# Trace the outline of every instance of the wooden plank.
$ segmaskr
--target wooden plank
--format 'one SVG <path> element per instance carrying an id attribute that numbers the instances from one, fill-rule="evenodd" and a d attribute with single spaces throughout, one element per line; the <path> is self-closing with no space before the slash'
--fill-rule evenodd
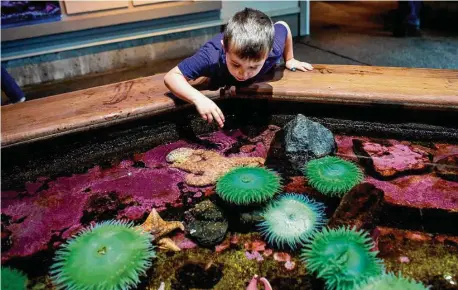
<path id="1" fill-rule="evenodd" d="M 73 92 L 2 107 L 2 141 L 2 146 L 6 146 L 28 142 L 78 131 L 87 130 L 91 128 L 110 125 L 128 120 L 156 114 L 176 108 L 176 98 L 172 98 L 166 95 L 168 91 L 163 82 L 164 74 L 152 76 Z M 213 99 L 218 97 L 219 92 L 205 92 L 206 95 Z"/>
<path id="2" fill-rule="evenodd" d="M 315 70 L 307 73 L 286 71 L 278 69 L 273 79 L 239 90 L 238 98 L 269 98 L 275 100 L 282 100 L 304 102 L 356 104 L 394 104 L 408 107 L 458 111 L 458 70 L 445 70 L 333 65 L 315 65 Z M 163 74 L 63 94 L 2 107 L 2 146 L 8 146 L 102 126 L 106 126 L 129 120 L 157 114 L 177 108 L 176 100 L 166 95 L 168 91 L 163 82 Z M 204 91 L 206 95 L 213 99 L 220 98 L 219 92 Z"/>
<path id="3" fill-rule="evenodd" d="M 277 70 L 272 80 L 250 86 L 239 91 L 240 97 L 250 98 L 254 97 L 258 98 L 263 96 L 273 99 L 307 102 L 369 104 L 392 104 L 415 108 L 432 108 L 448 110 L 458 110 L 458 70 L 422 69 L 390 67 L 355 66 L 337 65 L 315 65 L 315 70 L 310 72 L 296 72 Z"/>

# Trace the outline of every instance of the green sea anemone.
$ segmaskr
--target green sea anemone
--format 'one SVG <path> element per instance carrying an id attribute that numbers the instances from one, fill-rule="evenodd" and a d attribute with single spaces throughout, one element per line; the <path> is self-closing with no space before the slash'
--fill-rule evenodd
<path id="1" fill-rule="evenodd" d="M 363 180 L 363 174 L 359 167 L 352 163 L 353 162 L 346 161 L 340 158 L 331 156 L 327 156 L 322 158 L 316 159 L 309 161 L 305 167 L 304 172 L 310 185 L 322 193 L 331 196 L 341 196 Z"/>
<path id="2" fill-rule="evenodd" d="M 273 197 L 281 188 L 281 180 L 278 174 L 268 169 L 260 167 L 238 167 L 228 172 L 219 179 L 216 186 L 216 191 L 222 199 L 228 202 L 240 205 L 247 205 L 265 202 Z"/>
<path id="3" fill-rule="evenodd" d="M 354 288 L 356 284 L 383 273 L 384 269 L 381 259 L 376 258 L 377 252 L 371 250 L 373 243 L 371 239 L 365 232 L 347 228 L 341 228 L 337 229 L 325 229 L 321 232 L 317 232 L 311 237 L 312 243 L 306 245 L 301 254 L 301 259 L 305 263 L 308 270 L 317 274 L 317 277 L 325 280 L 328 289 L 348 290 Z"/>
<path id="4" fill-rule="evenodd" d="M 324 205 L 308 198 L 307 196 L 296 194 L 284 194 L 269 204 L 262 214 L 264 220 L 259 226 L 262 234 L 270 244 L 276 245 L 278 247 L 283 247 L 286 245 L 293 249 L 306 242 L 313 232 L 323 227 L 324 223 Z"/>
<path id="5" fill-rule="evenodd" d="M 138 284 L 140 274 L 146 275 L 146 270 L 152 265 L 151 260 L 155 255 L 152 244 L 152 235 L 134 227 L 132 223 L 111 220 L 100 223 L 83 230 L 74 238 L 68 241 L 61 249 L 56 252 L 55 262 L 51 267 L 51 278 L 58 289 L 66 288 L 74 290 L 87 289 L 107 290 L 112 289 L 128 289 Z"/>
<path id="6" fill-rule="evenodd" d="M 380 276 L 374 277 L 367 280 L 363 283 L 357 286 L 354 290 L 378 290 L 382 289 L 399 290 L 425 290 L 429 289 L 422 284 L 412 279 L 405 278 L 400 274 L 397 276 L 392 273 L 387 273 L 389 274 L 384 274 Z"/>
<path id="7" fill-rule="evenodd" d="M 1 270 L 1 289 L 4 290 L 25 290 L 27 286 L 28 280 L 27 276 L 21 271 L 7 267 L 2 267 Z"/>

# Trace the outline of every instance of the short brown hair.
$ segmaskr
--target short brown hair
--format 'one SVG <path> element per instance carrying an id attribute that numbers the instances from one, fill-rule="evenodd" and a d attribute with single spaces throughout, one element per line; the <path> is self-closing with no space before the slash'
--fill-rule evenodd
<path id="1" fill-rule="evenodd" d="M 245 9 L 237 13 L 229 20 L 224 32 L 223 42 L 226 51 L 230 50 L 242 59 L 247 59 L 260 60 L 268 54 L 272 48 L 274 39 L 274 26 L 272 20 L 265 14 L 261 11 L 249 8 L 245 8 Z"/>

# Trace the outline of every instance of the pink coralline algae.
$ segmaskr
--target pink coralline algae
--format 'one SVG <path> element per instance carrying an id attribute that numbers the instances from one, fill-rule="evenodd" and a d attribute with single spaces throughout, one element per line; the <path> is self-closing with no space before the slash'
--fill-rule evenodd
<path id="1" fill-rule="evenodd" d="M 400 143 L 396 141 L 392 141 L 385 145 L 373 142 L 365 142 L 354 140 L 354 150 L 362 155 L 363 162 L 367 155 L 371 160 L 370 164 L 377 173 L 384 177 L 392 177 L 400 173 L 416 171 L 421 171 L 427 168 L 430 163 L 428 152 L 418 148 Z"/>
<path id="2" fill-rule="evenodd" d="M 83 213 L 84 206 L 87 196 L 83 194 L 70 194 L 67 192 L 50 190 L 41 193 L 16 199 L 7 206 L 2 203 L 2 215 L 11 217 L 6 229 L 12 232 L 10 237 L 11 243 L 11 247 L 6 251 L 2 253 L 2 262 L 6 261 L 13 257 L 17 256 L 21 257 L 28 256 L 40 251 L 48 249 L 48 243 L 53 236 L 59 236 L 60 232 L 70 228 L 79 223 Z M 2 195 L 2 201 L 6 197 Z"/>
<path id="3" fill-rule="evenodd" d="M 194 242 L 189 239 L 185 237 L 185 234 L 180 232 L 181 233 L 178 233 L 172 237 L 172 241 L 181 249 L 190 249 L 195 248 L 198 246 Z"/>
<path id="4" fill-rule="evenodd" d="M 220 131 L 199 137 L 206 142 L 192 143 L 181 140 L 169 144 L 158 146 L 144 153 L 135 154 L 133 160 L 124 160 L 112 168 L 104 170 L 97 166 L 89 169 L 87 173 L 61 177 L 51 181 L 46 177 L 41 177 L 24 185 L 25 190 L 20 192 L 8 190 L 2 192 L 2 234 L 7 240 L 7 247 L 2 248 L 2 261 L 6 261 L 14 257 L 26 257 L 57 246 L 73 235 L 84 226 L 98 219 L 105 219 L 109 216 L 117 219 L 142 220 L 153 207 L 159 212 L 168 206 L 177 207 L 183 205 L 180 196 L 184 192 L 194 199 L 213 194 L 211 188 L 196 188 L 183 183 L 186 173 L 178 169 L 170 168 L 166 160 L 167 154 L 177 148 L 184 147 L 195 149 L 203 149 L 205 145 L 214 144 L 214 150 L 222 154 L 236 146 L 240 140 L 248 140 L 240 130 L 233 131 Z M 249 153 L 233 152 L 230 157 L 265 157 L 277 128 L 271 126 L 257 137 L 249 140 L 254 146 Z M 188 241 L 182 240 L 183 247 L 192 247 Z M 138 166 L 141 161 L 145 167 Z"/>
<path id="5" fill-rule="evenodd" d="M 358 161 L 358 157 L 356 155 L 353 150 L 353 141 L 354 139 L 363 141 L 367 141 L 370 139 L 366 138 L 353 136 L 335 135 L 335 139 L 337 146 L 337 151 L 336 155 L 350 161 L 356 162 Z"/>
<path id="6" fill-rule="evenodd" d="M 402 177 L 389 181 L 381 181 L 371 177 L 367 177 L 366 181 L 373 184 L 378 188 L 384 191 L 386 201 L 393 204 L 410 207 L 421 208 L 442 209 L 452 211 L 457 211 L 458 207 L 458 183 L 450 181 L 444 180 L 431 174 L 425 174 L 423 175 L 415 175 Z"/>
<path id="7" fill-rule="evenodd" d="M 179 201 L 180 192 L 176 184 L 184 178 L 184 174 L 177 170 L 165 168 L 155 169 L 129 167 L 126 163 L 121 163 L 119 167 L 103 170 L 98 167 L 90 169 L 88 173 L 58 178 L 54 181 L 50 181 L 46 190 L 32 194 L 26 194 L 19 199 L 19 193 L 10 192 L 2 193 L 2 214 L 10 218 L 8 224 L 3 224 L 7 230 L 13 232 L 10 236 L 11 246 L 8 250 L 2 253 L 2 261 L 6 261 L 12 257 L 18 256 L 23 257 L 31 255 L 39 251 L 48 249 L 48 243 L 54 236 L 58 240 L 67 238 L 79 229 L 81 220 L 85 211 L 91 211 L 89 199 L 94 196 L 115 192 L 117 197 L 122 200 L 130 200 L 134 206 L 133 210 L 127 208 L 118 213 L 117 218 L 141 219 L 153 206 L 159 210 L 165 209 L 166 204 L 177 205 Z M 103 212 L 105 205 L 100 203 L 95 210 Z"/>

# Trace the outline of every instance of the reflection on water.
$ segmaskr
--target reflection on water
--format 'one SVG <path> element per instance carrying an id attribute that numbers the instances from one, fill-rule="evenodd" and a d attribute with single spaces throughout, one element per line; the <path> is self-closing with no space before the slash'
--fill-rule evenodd
<path id="1" fill-rule="evenodd" d="M 86 226 L 109 219 L 128 220 L 141 224 L 154 207 L 163 219 L 184 221 L 185 231 L 176 230 L 167 236 L 180 249 L 179 253 L 156 248 L 157 255 L 147 277 L 141 281 L 138 288 L 158 289 L 163 281 L 166 289 L 245 289 L 254 274 L 267 278 L 274 289 L 323 289 L 324 282 L 308 272 L 299 258 L 300 250 L 279 249 L 267 243 L 257 231 L 256 225 L 263 219 L 258 215 L 262 206 L 240 208 L 222 203 L 215 193 L 214 184 L 218 177 L 235 166 L 247 165 L 260 160 L 282 176 L 283 191 L 303 194 L 326 205 L 326 214 L 330 224 L 354 226 L 366 230 L 375 242 L 375 246 L 388 271 L 400 272 L 436 289 L 457 289 L 458 275 L 458 193 L 457 172 L 458 145 L 450 144 L 367 138 L 363 136 L 334 136 L 337 146 L 335 155 L 358 165 L 365 172 L 364 183 L 342 198 L 325 196 L 309 186 L 306 178 L 292 166 L 286 157 L 280 128 L 271 126 L 261 129 L 256 136 L 247 136 L 240 130 L 213 133 L 199 137 L 207 142 L 197 144 L 182 140 L 133 154 L 132 158 L 115 164 L 110 168 L 95 167 L 82 174 L 54 178 L 42 177 L 25 184 L 23 190 L 6 190 L 2 192 L 2 265 L 20 269 L 28 275 L 32 289 L 52 288 L 52 283 L 46 275 L 56 249 L 65 241 Z M 182 147 L 193 149 L 182 151 L 167 162 L 166 157 L 171 151 Z M 211 149 L 202 147 L 207 143 L 215 145 Z M 200 230 L 204 236 L 197 236 Z"/>

